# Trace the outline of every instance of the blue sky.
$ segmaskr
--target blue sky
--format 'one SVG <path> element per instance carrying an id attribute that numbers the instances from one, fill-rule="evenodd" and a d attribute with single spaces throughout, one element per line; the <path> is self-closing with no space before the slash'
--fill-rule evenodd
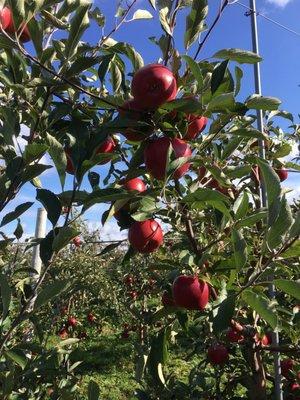
<path id="1" fill-rule="evenodd" d="M 298 112 L 299 114 L 300 78 L 300 37 L 292 34 L 258 16 L 260 44 L 260 54 L 263 58 L 261 65 L 263 94 L 277 97 L 282 100 L 282 109 L 292 112 L 295 117 L 295 121 L 299 124 Z M 222 18 L 200 54 L 199 59 L 210 58 L 218 49 L 234 47 L 251 50 L 250 17 L 244 16 L 246 9 L 236 3 L 227 7 Z M 157 18 L 151 20 L 133 21 L 124 25 L 112 38 L 121 41 L 125 41 L 133 45 L 143 55 L 145 63 L 156 62 L 160 56 L 159 49 L 147 39 L 151 36 L 159 36 L 161 31 Z M 300 33 L 300 25 L 299 21 L 300 9 L 299 0 L 257 0 L 257 7 L 258 11 Z M 92 3 L 101 9 L 107 18 L 106 22 L 105 33 L 109 33 L 115 23 L 115 7 L 118 2 L 110 0 L 96 0 Z M 34 201 L 36 192 L 34 186 L 26 185 L 16 199 L 6 208 L 5 212 L 11 211 L 19 204 L 26 201 Z M 243 65 L 244 76 L 240 98 L 244 99 L 254 92 L 252 67 Z M 36 202 L 21 218 L 25 233 L 30 236 L 34 231 L 36 210 L 40 203 Z M 55 171 L 48 170 L 41 177 L 42 186 L 58 193 L 60 192 L 60 185 Z M 92 229 L 100 228 L 101 215 L 103 210 L 103 206 L 95 206 L 85 215 Z M 112 220 L 102 230 L 103 239 L 124 237 L 125 233 L 119 234 L 117 224 Z M 185 16 L 183 12 L 177 23 L 175 37 L 179 51 L 184 52 L 182 41 L 185 24 Z M 289 197 L 298 197 L 300 193 L 300 174 L 290 174 L 290 176 L 283 186 L 296 189 Z M 100 29 L 94 26 L 85 34 L 85 39 L 92 43 L 96 42 L 101 34 Z M 220 2 L 216 0 L 211 0 L 208 21 L 208 26 L 216 15 Z M 155 14 L 147 0 L 138 0 L 134 10 L 139 9 L 146 9 Z M 94 169 L 104 177 L 107 170 L 107 166 L 100 166 Z M 11 223 L 5 227 L 5 232 L 13 233 L 16 223 Z M 71 180 L 70 175 L 67 180 L 66 188 L 71 188 Z M 240 0 L 241 3 L 248 5 L 248 0 Z M 194 46 L 189 53 L 193 55 L 195 51 Z M 277 120 L 282 124 L 286 128 L 286 122 Z M 48 159 L 44 158 L 44 163 L 49 163 Z M 295 147 L 294 155 L 298 154 Z M 88 187 L 87 183 L 83 187 Z"/>

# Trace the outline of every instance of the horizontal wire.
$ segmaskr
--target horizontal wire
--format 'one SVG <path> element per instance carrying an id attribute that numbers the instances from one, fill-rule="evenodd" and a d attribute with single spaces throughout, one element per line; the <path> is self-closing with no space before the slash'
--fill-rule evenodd
<path id="1" fill-rule="evenodd" d="M 299 37 L 300 37 L 300 32 L 295 31 L 292 29 L 276 21 L 257 11 L 256 14 L 256 15 L 261 17 L 265 19 L 283 29 Z M 255 12 L 252 8 L 238 1 L 234 1 L 234 2 L 229 3 L 230 5 L 237 4 L 247 9 L 252 12 Z"/>

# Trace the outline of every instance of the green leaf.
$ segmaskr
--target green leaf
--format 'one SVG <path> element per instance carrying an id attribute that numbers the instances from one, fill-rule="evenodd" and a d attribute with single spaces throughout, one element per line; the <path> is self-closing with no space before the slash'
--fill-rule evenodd
<path id="1" fill-rule="evenodd" d="M 239 196 L 236 200 L 233 207 L 233 210 L 235 214 L 235 218 L 237 219 L 241 219 L 242 218 L 247 214 L 249 207 L 249 196 L 247 192 L 245 191 L 244 191 L 242 196 Z"/>
<path id="2" fill-rule="evenodd" d="M 80 339 L 76 338 L 69 338 L 59 342 L 58 346 L 61 347 L 69 346 L 74 344 L 78 343 Z"/>
<path id="3" fill-rule="evenodd" d="M 241 81 L 243 77 L 243 72 L 237 65 L 235 68 L 235 89 L 234 93 L 236 97 L 239 93 L 241 88 Z"/>
<path id="4" fill-rule="evenodd" d="M 165 110 L 176 110 L 181 112 L 192 113 L 196 113 L 201 114 L 202 112 L 202 107 L 201 105 L 196 99 L 192 98 L 180 98 L 182 99 L 178 99 L 170 101 L 164 104 L 162 107 Z"/>
<path id="5" fill-rule="evenodd" d="M 243 137 L 232 137 L 229 141 L 224 147 L 221 157 L 222 160 L 226 160 L 239 146 L 242 141 L 244 140 Z"/>
<path id="6" fill-rule="evenodd" d="M 171 1 L 167 1 L 162 3 L 167 3 L 162 5 L 159 10 L 159 17 L 160 23 L 163 29 L 168 35 L 172 36 L 173 34 L 170 26 L 169 13 L 172 6 Z"/>
<path id="7" fill-rule="evenodd" d="M 131 62 L 135 71 L 143 67 L 144 64 L 143 59 L 140 53 L 136 51 L 134 47 L 127 43 L 123 42 L 119 42 L 117 43 L 108 49 L 110 50 L 108 51 L 120 54 L 124 54 Z"/>
<path id="8" fill-rule="evenodd" d="M 107 246 L 98 254 L 97 255 L 101 256 L 108 253 L 112 251 L 121 245 L 121 242 L 115 242 L 117 243 L 112 243 Z"/>
<path id="9" fill-rule="evenodd" d="M 282 279 L 275 279 L 274 282 L 275 286 L 280 290 L 293 297 L 297 299 L 298 300 L 300 300 L 300 281 L 294 281 Z"/>
<path id="10" fill-rule="evenodd" d="M 213 71 L 211 79 L 211 91 L 213 95 L 217 90 L 223 81 L 224 79 L 228 64 L 228 60 L 223 61 L 223 62 L 216 65 Z"/>
<path id="11" fill-rule="evenodd" d="M 239 129 L 231 130 L 230 133 L 235 136 L 240 136 L 248 138 L 257 138 L 265 140 L 267 137 L 265 134 L 258 130 L 253 128 L 243 128 Z"/>
<path id="12" fill-rule="evenodd" d="M 28 164 L 38 159 L 43 156 L 46 151 L 47 151 L 48 147 L 47 145 L 36 143 L 31 143 L 26 146 L 23 155 L 24 162 Z"/>
<path id="13" fill-rule="evenodd" d="M 161 365 L 165 364 L 167 360 L 168 356 L 167 337 L 167 331 L 168 330 L 164 329 L 154 337 L 151 342 L 151 346 L 149 356 L 147 360 L 147 366 L 148 370 L 152 377 L 157 383 L 165 385 L 164 378 L 162 372 Z"/>
<path id="14" fill-rule="evenodd" d="M 58 252 L 59 251 L 63 248 L 70 243 L 71 240 L 77 236 L 80 232 L 76 229 L 73 227 L 69 226 L 65 226 L 61 228 L 60 227 L 58 233 L 54 238 L 52 246 L 54 252 Z"/>
<path id="15" fill-rule="evenodd" d="M 257 158 L 257 162 L 262 173 L 264 184 L 266 189 L 268 205 L 269 213 L 269 219 L 268 223 L 270 227 L 275 220 L 276 220 L 279 210 L 280 199 L 281 189 L 279 177 L 269 164 L 265 161 Z"/>
<path id="16" fill-rule="evenodd" d="M 229 292 L 227 298 L 226 298 L 222 301 L 217 309 L 217 313 L 213 320 L 213 330 L 215 333 L 219 333 L 223 331 L 229 327 L 230 326 L 230 322 L 233 316 L 235 309 L 235 305 L 236 299 L 232 292 Z"/>
<path id="17" fill-rule="evenodd" d="M 98 7 L 96 7 L 91 11 L 89 11 L 90 18 L 91 16 L 101 28 L 105 26 L 105 18 L 104 14 L 100 11 Z"/>
<path id="18" fill-rule="evenodd" d="M 203 88 L 203 78 L 202 74 L 201 69 L 198 63 L 189 56 L 188 55 L 184 55 L 183 54 L 182 59 L 185 60 L 193 75 L 197 82 L 197 87 L 198 91 L 201 91 Z"/>
<path id="19" fill-rule="evenodd" d="M 119 90 L 121 86 L 122 82 L 122 73 L 116 62 L 114 62 L 114 58 L 110 64 L 111 81 L 113 88 L 113 89 L 116 94 Z"/>
<path id="20" fill-rule="evenodd" d="M 110 54 L 103 56 L 99 59 L 101 60 L 99 65 L 98 72 L 98 76 L 102 84 L 103 84 L 105 76 L 110 66 L 110 64 L 114 56 L 113 54 Z"/>
<path id="21" fill-rule="evenodd" d="M 90 68 L 99 62 L 99 57 L 92 57 L 82 56 L 77 58 L 66 72 L 65 74 L 66 78 L 69 78 L 79 74 L 80 73 Z"/>
<path id="22" fill-rule="evenodd" d="M 249 109 L 264 110 L 277 110 L 281 103 L 281 102 L 278 98 L 272 97 L 267 97 L 256 94 L 254 94 L 246 100 L 245 104 Z"/>
<path id="23" fill-rule="evenodd" d="M 285 197 L 283 197 L 280 201 L 279 211 L 277 219 L 272 223 L 267 233 L 266 238 L 268 245 L 269 249 L 273 249 L 284 243 L 285 237 L 293 223 L 293 219 L 291 209 Z"/>
<path id="24" fill-rule="evenodd" d="M 100 390 L 98 385 L 94 380 L 90 380 L 89 382 L 88 389 L 88 400 L 99 400 L 100 398 Z"/>
<path id="25" fill-rule="evenodd" d="M 212 112 L 216 112 L 229 111 L 234 110 L 235 106 L 235 101 L 233 93 L 225 93 L 218 96 L 212 98 L 208 105 L 208 110 Z"/>
<path id="26" fill-rule="evenodd" d="M 184 40 L 185 48 L 188 49 L 197 39 L 199 35 L 205 28 L 205 20 L 207 16 L 208 12 L 208 4 L 207 0 L 193 0 L 193 1 L 190 13 L 186 18 L 186 26 Z"/>
<path id="27" fill-rule="evenodd" d="M 45 304 L 46 304 L 67 289 L 69 283 L 70 283 L 68 279 L 64 279 L 66 280 L 58 280 L 44 286 L 40 293 L 38 295 L 35 302 L 34 307 L 36 309 L 37 309 Z"/>
<path id="28" fill-rule="evenodd" d="M 289 155 L 292 151 L 292 145 L 288 143 L 284 143 L 272 154 L 272 158 L 275 159 L 285 157 Z"/>
<path id="29" fill-rule="evenodd" d="M 22 351 L 18 349 L 13 349 L 15 350 L 9 350 L 4 353 L 5 357 L 10 359 L 20 366 L 22 370 L 24 370 L 26 366 L 27 362 L 27 359 L 25 355 Z"/>
<path id="30" fill-rule="evenodd" d="M 228 60 L 235 61 L 241 64 L 245 63 L 252 64 L 262 61 L 262 58 L 257 54 L 250 51 L 233 48 L 229 48 L 231 49 L 223 49 L 219 51 L 213 55 L 213 58 L 219 58 Z"/>
<path id="31" fill-rule="evenodd" d="M 132 193 L 128 193 L 128 192 L 121 188 L 120 189 L 114 188 L 109 188 L 105 189 L 98 189 L 94 191 L 85 198 L 84 203 L 83 211 L 87 210 L 89 208 L 95 204 L 116 201 L 116 200 L 129 199 L 133 197 L 134 196 Z"/>
<path id="32" fill-rule="evenodd" d="M 62 187 L 64 186 L 65 178 L 65 172 L 67 163 L 67 159 L 62 145 L 55 137 L 48 134 L 46 135 L 46 140 L 49 146 L 49 150 L 48 151 L 54 163 L 59 176 Z"/>
<path id="33" fill-rule="evenodd" d="M 284 259 L 292 258 L 300 256 L 300 240 L 297 240 L 292 246 L 288 248 L 285 252 L 281 253 L 280 257 L 281 257 Z"/>
<path id="34" fill-rule="evenodd" d="M 49 165 L 37 164 L 30 164 L 32 165 L 27 165 L 24 169 L 21 174 L 21 178 L 20 178 L 23 183 L 30 181 L 39 176 L 48 169 L 52 168 L 53 167 Z"/>
<path id="35" fill-rule="evenodd" d="M 47 212 L 47 216 L 53 226 L 55 226 L 61 214 L 62 208 L 61 203 L 57 196 L 55 194 L 48 190 L 44 189 L 37 189 L 37 194 L 36 199 L 40 201 L 43 205 Z"/>
<path id="36" fill-rule="evenodd" d="M 84 32 L 87 28 L 89 24 L 88 10 L 90 6 L 90 2 L 84 2 L 87 4 L 83 4 L 77 8 L 75 16 L 71 19 L 71 26 L 69 36 L 66 43 L 65 50 L 65 55 L 67 59 L 71 58 L 75 52 L 80 39 Z"/>
<path id="37" fill-rule="evenodd" d="M 5 215 L 2 220 L 0 226 L 1 227 L 11 222 L 16 219 L 30 208 L 34 203 L 32 202 L 27 202 L 17 206 L 14 211 L 11 212 Z"/>
<path id="38" fill-rule="evenodd" d="M 230 202 L 229 198 L 221 193 L 217 191 L 211 190 L 213 189 L 203 188 L 198 188 L 195 192 L 191 193 L 190 193 L 183 198 L 183 201 L 187 203 L 201 201 L 205 202 L 206 201 L 215 201 L 226 202 L 226 203 Z"/>
<path id="39" fill-rule="evenodd" d="M 267 217 L 268 214 L 267 211 L 259 211 L 259 210 L 244 218 L 236 223 L 236 228 L 239 229 L 245 227 L 250 227 L 259 221 Z"/>
<path id="40" fill-rule="evenodd" d="M 4 274 L 0 274 L 0 288 L 1 292 L 2 308 L 2 312 L 3 320 L 5 319 L 8 313 L 11 300 L 12 293 L 7 279 L 5 275 Z"/>
<path id="41" fill-rule="evenodd" d="M 241 233 L 242 232 L 236 231 L 238 230 L 233 229 L 231 234 L 234 252 L 235 265 L 238 270 L 242 269 L 242 267 L 246 264 L 247 260 L 247 245 Z"/>
<path id="42" fill-rule="evenodd" d="M 242 295 L 243 300 L 265 320 L 274 330 L 278 329 L 279 322 L 278 318 L 278 314 L 275 308 L 276 302 L 269 300 L 265 295 L 258 293 L 251 290 L 245 290 Z"/>
<path id="43" fill-rule="evenodd" d="M 17 226 L 14 232 L 15 237 L 19 240 L 22 236 L 24 231 L 19 218 L 16 220 L 18 221 Z"/>
<path id="44" fill-rule="evenodd" d="M 298 211 L 295 216 L 295 220 L 290 230 L 289 238 L 294 238 L 298 236 L 300 236 L 300 211 Z"/>
<path id="45" fill-rule="evenodd" d="M 151 19 L 153 18 L 152 14 L 148 11 L 146 10 L 140 9 L 136 11 L 135 11 L 132 17 L 132 20 L 145 19 Z"/>

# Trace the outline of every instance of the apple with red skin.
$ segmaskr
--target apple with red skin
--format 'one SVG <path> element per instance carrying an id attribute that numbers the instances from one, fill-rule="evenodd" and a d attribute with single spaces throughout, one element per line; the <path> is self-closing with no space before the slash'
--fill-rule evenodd
<path id="1" fill-rule="evenodd" d="M 4 31 L 11 35 L 14 35 L 15 33 L 20 34 L 19 38 L 21 42 L 27 42 L 31 40 L 30 34 L 28 28 L 26 24 L 21 24 L 20 28 L 16 30 L 14 24 L 12 12 L 10 8 L 6 7 L 4 7 L 0 12 L 0 23 Z"/>
<path id="2" fill-rule="evenodd" d="M 168 291 L 164 291 L 162 297 L 162 303 L 164 307 L 174 307 L 176 306 L 174 300 L 170 294 L 169 295 Z"/>
<path id="3" fill-rule="evenodd" d="M 75 327 L 76 326 L 78 322 L 76 318 L 72 316 L 70 316 L 69 318 L 68 316 L 67 325 L 73 327 Z"/>
<path id="4" fill-rule="evenodd" d="M 95 322 L 96 318 L 94 314 L 90 312 L 90 313 L 87 314 L 87 320 L 91 323 Z"/>
<path id="5" fill-rule="evenodd" d="M 68 335 L 68 331 L 67 328 L 64 327 L 60 329 L 58 333 L 58 335 L 59 335 L 61 339 L 65 339 Z"/>
<path id="6" fill-rule="evenodd" d="M 142 192 L 146 191 L 146 186 L 142 179 L 138 178 L 132 178 L 132 179 L 125 181 L 123 185 L 124 189 L 128 190 L 129 191 L 135 191 Z"/>
<path id="7" fill-rule="evenodd" d="M 136 300 L 138 296 L 138 293 L 135 291 L 132 291 L 128 292 L 128 295 L 134 300 Z"/>
<path id="8" fill-rule="evenodd" d="M 76 247 L 80 247 L 82 243 L 81 238 L 78 236 L 73 239 L 73 243 Z"/>
<path id="9" fill-rule="evenodd" d="M 220 344 L 215 344 L 208 348 L 207 355 L 208 359 L 212 365 L 222 365 L 228 361 L 229 357 L 229 353 L 227 349 L 224 345 Z"/>
<path id="10" fill-rule="evenodd" d="M 159 223 L 153 219 L 149 219 L 141 222 L 136 221 L 130 226 L 128 234 L 128 239 L 133 248 L 137 251 L 145 254 L 150 253 L 158 249 L 162 245 L 163 241 L 163 232 L 161 227 Z"/>
<path id="11" fill-rule="evenodd" d="M 227 332 L 227 339 L 232 343 L 240 343 L 244 341 L 244 337 L 241 333 L 236 330 L 232 328 L 230 328 Z"/>
<path id="12" fill-rule="evenodd" d="M 135 99 L 130 99 L 125 102 L 122 106 L 122 111 L 120 108 L 119 112 L 120 116 L 125 117 L 132 120 L 141 121 L 145 120 L 145 110 L 141 107 L 140 102 Z M 142 141 L 148 137 L 153 131 L 153 129 L 149 127 L 149 129 L 135 127 L 128 127 L 122 134 L 128 141 L 138 142 Z M 128 110 L 128 112 L 125 111 Z"/>
<path id="13" fill-rule="evenodd" d="M 150 64 L 138 70 L 135 74 L 132 81 L 131 90 L 134 98 L 142 109 L 155 109 L 157 108 L 166 102 L 174 100 L 177 94 L 177 84 L 176 79 L 172 72 L 167 67 L 160 64 Z"/>
<path id="14" fill-rule="evenodd" d="M 175 280 L 172 287 L 173 297 L 176 306 L 184 308 L 191 310 L 204 310 L 209 300 L 209 287 L 207 283 L 203 280 L 199 280 L 197 276 L 179 275 Z"/>
<path id="15" fill-rule="evenodd" d="M 96 154 L 104 154 L 113 153 L 116 147 L 116 142 L 110 137 L 108 137 L 98 148 L 96 151 Z M 106 160 L 101 161 L 97 164 L 101 165 L 105 164 L 111 161 L 108 159 Z"/>
<path id="16" fill-rule="evenodd" d="M 134 279 L 131 275 L 127 275 L 124 279 L 124 283 L 128 286 L 130 286 L 134 283 Z"/>
<path id="17" fill-rule="evenodd" d="M 129 331 L 128 330 L 124 330 L 121 334 L 121 338 L 124 339 L 128 339 L 129 337 Z"/>
<path id="18" fill-rule="evenodd" d="M 206 126 L 208 121 L 206 117 L 201 116 L 197 116 L 190 114 L 187 117 L 188 122 L 188 126 L 186 134 L 183 137 L 184 140 L 192 140 L 198 137 L 199 134 L 204 130 Z"/>
<path id="19" fill-rule="evenodd" d="M 289 379 L 293 370 L 293 368 L 295 364 L 294 360 L 293 360 L 289 358 L 281 361 L 281 372 L 283 376 L 287 379 Z"/>
<path id="20" fill-rule="evenodd" d="M 172 147 L 176 159 L 183 157 L 190 157 L 192 153 L 190 146 L 184 141 L 178 138 L 173 138 L 164 137 L 156 139 L 149 141 L 144 151 L 144 158 L 147 171 L 155 178 L 159 180 L 164 180 L 166 173 L 166 168 L 168 151 L 170 146 Z M 190 166 L 190 162 L 186 162 L 178 168 L 173 173 L 173 179 L 180 179 L 188 170 Z"/>
<path id="21" fill-rule="evenodd" d="M 270 332 L 269 332 L 262 336 L 262 337 L 260 341 L 261 345 L 264 346 L 268 346 L 272 344 L 272 336 Z"/>
<path id="22" fill-rule="evenodd" d="M 285 181 L 288 177 L 288 173 L 287 169 L 286 169 L 282 167 L 283 168 L 277 169 L 275 169 L 275 171 L 277 174 L 281 182 Z"/>

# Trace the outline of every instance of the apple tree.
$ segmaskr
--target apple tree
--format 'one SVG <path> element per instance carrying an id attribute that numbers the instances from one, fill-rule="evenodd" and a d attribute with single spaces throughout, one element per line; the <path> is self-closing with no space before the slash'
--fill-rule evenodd
<path id="1" fill-rule="evenodd" d="M 292 115 L 280 109 L 280 99 L 250 93 L 245 99 L 240 92 L 243 75 L 241 64 L 261 63 L 261 56 L 247 50 L 228 48 L 220 51 L 201 61 L 201 50 L 212 32 L 214 25 L 207 31 L 199 45 L 197 38 L 206 28 L 205 22 L 209 11 L 207 0 L 149 0 L 147 10 L 137 9 L 135 0 L 130 3 L 121 1 L 116 14 L 117 23 L 108 34 L 101 34 L 108 21 L 99 9 L 86 0 L 7 0 L 1 11 L 0 61 L 1 101 L 0 152 L 1 156 L 0 203 L 2 235 L 1 253 L 9 252 L 13 242 L 22 236 L 20 217 L 37 201 L 46 208 L 52 228 L 44 239 L 31 242 L 32 247 L 39 244 L 43 268 L 40 275 L 33 274 L 20 278 L 18 265 L 3 264 L 1 274 L 1 389 L 3 398 L 76 398 L 75 366 L 69 363 L 72 341 L 62 341 L 58 347 L 46 349 L 42 334 L 24 339 L 22 328 L 29 325 L 39 331 L 36 313 L 52 299 L 70 289 L 68 280 L 61 280 L 53 273 L 60 260 L 60 252 L 80 233 L 74 224 L 70 210 L 75 206 L 81 216 L 94 205 L 104 205 L 109 209 L 98 219 L 104 224 L 115 217 L 121 229 L 128 229 L 128 248 L 116 270 L 133 276 L 156 271 L 159 291 L 156 303 L 147 293 L 127 310 L 134 313 L 140 305 L 143 312 L 142 331 L 138 348 L 136 380 L 144 383 L 145 390 L 137 391 L 139 398 L 198 398 L 229 399 L 238 398 L 261 399 L 274 398 L 273 357 L 282 356 L 285 398 L 299 399 L 299 375 L 296 370 L 299 353 L 299 202 L 289 203 L 281 182 L 287 178 L 288 170 L 299 171 L 299 165 L 292 161 L 283 162 L 299 139 L 299 128 Z M 157 18 L 162 26 L 160 35 L 149 39 L 157 46 L 158 56 L 148 65 L 144 65 L 143 56 L 128 42 L 114 40 L 114 34 L 126 24 L 149 18 Z M 200 356 L 199 366 L 191 371 L 188 385 L 166 373 L 168 346 L 177 336 L 189 341 L 191 352 Z M 48 168 L 56 168 L 62 190 L 56 194 L 47 183 L 42 187 L 40 177 Z M 29 184 L 36 188 L 36 197 L 8 212 L 9 206 Z M 256 110 L 262 110 L 264 115 L 264 131 L 256 129 Z M 17 225 L 13 238 L 5 235 L 5 225 L 15 220 Z M 185 26 L 185 36 L 176 43 L 174 33 L 179 23 Z M 87 40 L 90 30 L 98 30 L 99 40 L 92 44 Z M 91 382 L 88 398 L 98 398 L 98 390 Z M 277 124 L 288 120 L 288 133 Z M 273 344 L 278 331 L 282 339 L 279 346 Z M 45 154 L 54 166 L 40 162 Z M 265 150 L 265 159 L 257 150 L 263 143 Z M 117 248 L 114 244 L 106 249 L 106 254 Z M 24 135 L 23 126 L 29 127 L 29 135 Z M 18 145 L 21 137 L 25 143 L 24 149 Z M 261 201 L 262 193 L 266 195 L 266 203 Z M 62 208 L 67 210 L 61 221 Z"/>

